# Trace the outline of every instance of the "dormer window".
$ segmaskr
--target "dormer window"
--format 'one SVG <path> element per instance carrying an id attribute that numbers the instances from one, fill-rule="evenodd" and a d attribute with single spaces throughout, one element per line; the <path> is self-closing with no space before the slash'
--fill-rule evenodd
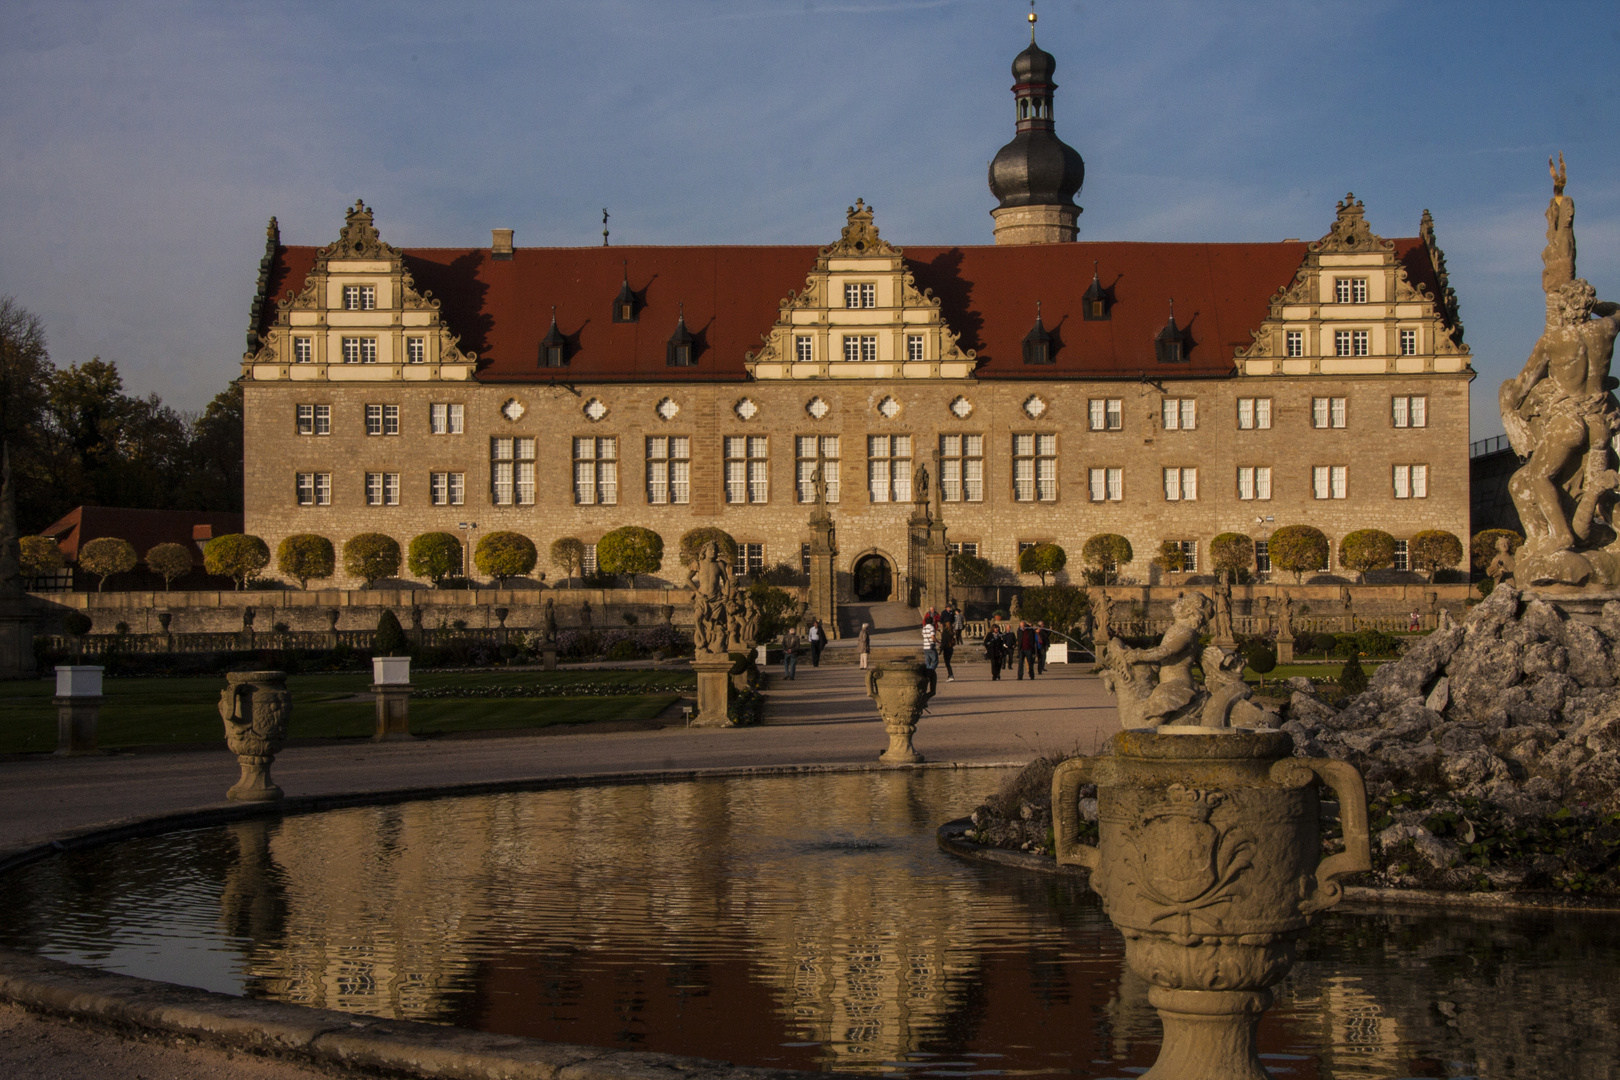
<path id="1" fill-rule="evenodd" d="M 674 367 L 695 366 L 695 337 L 687 330 L 684 320 L 684 310 L 682 309 L 675 332 L 670 337 L 667 344 L 667 365 Z"/>
<path id="2" fill-rule="evenodd" d="M 1174 317 L 1172 304 L 1171 314 L 1166 324 L 1155 337 L 1155 351 L 1159 363 L 1178 363 L 1185 362 L 1191 345 L 1190 337 L 1184 328 L 1179 328 Z"/>
<path id="3" fill-rule="evenodd" d="M 639 320 L 640 307 L 636 293 L 632 289 L 628 281 L 627 264 L 625 276 L 618 295 L 613 303 L 612 322 L 617 323 L 633 323 Z"/>
<path id="4" fill-rule="evenodd" d="M 1024 363 L 1030 365 L 1045 365 L 1053 363 L 1053 338 L 1043 325 L 1038 301 L 1035 324 L 1023 340 L 1022 345 Z"/>
<path id="5" fill-rule="evenodd" d="M 1082 298 L 1082 316 L 1085 321 L 1101 321 L 1110 319 L 1113 302 L 1111 291 L 1101 286 L 1094 262 L 1094 274 L 1092 282 Z"/>
<path id="6" fill-rule="evenodd" d="M 567 338 L 561 334 L 556 321 L 555 308 L 553 307 L 551 324 L 548 334 L 541 340 L 539 362 L 541 367 L 559 368 L 565 366 L 567 358 Z"/>

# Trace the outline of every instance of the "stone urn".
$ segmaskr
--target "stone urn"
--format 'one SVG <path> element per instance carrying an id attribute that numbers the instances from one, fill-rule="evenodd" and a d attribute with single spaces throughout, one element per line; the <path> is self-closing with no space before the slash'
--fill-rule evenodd
<path id="1" fill-rule="evenodd" d="M 878 759 L 885 765 L 901 765 L 921 763 L 925 760 L 913 747 L 912 740 L 920 715 L 932 695 L 930 675 L 917 660 L 901 659 L 873 665 L 867 672 L 867 692 L 876 703 L 890 740 L 889 747 Z"/>
<path id="2" fill-rule="evenodd" d="M 1086 866 L 1107 914 L 1126 939 L 1126 964 L 1150 985 L 1149 1001 L 1159 1012 L 1165 1032 L 1160 1057 L 1142 1080 L 1265 1080 L 1256 1045 L 1258 1019 L 1273 999 L 1269 991 L 1295 964 L 1299 941 L 1319 913 L 1338 902 L 1343 892 L 1336 878 L 1370 868 L 1366 799 L 1361 775 L 1346 762 L 1293 758 L 1293 740 L 1286 732 L 1242 729 L 1220 734 L 1166 734 L 1131 729 L 1113 736 L 1110 755 L 1066 760 L 1053 773 L 1054 827 L 1058 863 Z M 1318 781 L 1327 785 L 1338 798 L 1345 849 L 1323 860 L 1320 855 Z M 1079 787 L 1096 783 L 1099 837 L 1096 847 L 1080 843 Z"/>
<path id="3" fill-rule="evenodd" d="M 286 688 L 286 673 L 277 671 L 228 672 L 226 689 L 222 692 L 219 707 L 229 748 L 237 755 L 241 768 L 240 780 L 227 791 L 227 799 L 239 801 L 269 801 L 281 798 L 284 792 L 271 780 L 270 765 L 286 740 L 291 710 L 291 694 Z"/>

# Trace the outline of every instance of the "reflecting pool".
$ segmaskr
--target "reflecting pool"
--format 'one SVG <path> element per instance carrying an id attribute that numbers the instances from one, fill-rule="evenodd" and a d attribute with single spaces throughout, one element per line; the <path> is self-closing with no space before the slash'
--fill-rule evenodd
<path id="1" fill-rule="evenodd" d="M 699 781 L 453 798 L 236 823 L 66 854 L 0 878 L 0 944 L 120 972 L 250 996 L 583 1044 L 666 1051 L 772 1067 L 936 1075 L 1027 1074 L 1138 1076 L 1157 1056 L 1158 1024 L 1142 985 L 1123 970 L 1123 945 L 1089 892 L 1072 881 L 965 863 L 935 849 L 934 827 L 972 807 L 1008 775 L 1002 770 L 933 770 Z M 1267 1065 L 1278 1077 L 1620 1077 L 1620 922 L 1611 917 L 1332 915 L 1321 923 L 1261 1028 Z"/>

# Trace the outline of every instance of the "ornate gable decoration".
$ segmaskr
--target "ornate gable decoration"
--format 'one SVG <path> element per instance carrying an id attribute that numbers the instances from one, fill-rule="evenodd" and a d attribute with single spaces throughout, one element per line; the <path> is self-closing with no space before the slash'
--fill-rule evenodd
<path id="1" fill-rule="evenodd" d="M 847 221 L 837 242 L 820 249 L 802 292 L 790 292 L 779 305 L 779 317 L 762 339 L 762 348 L 744 355 L 749 374 L 756 379 L 970 378 L 976 366 L 975 352 L 959 348 L 959 334 L 944 321 L 938 299 L 928 290 L 918 290 L 900 249 L 882 239 L 875 225 L 873 209 L 860 200 L 847 210 Z"/>
<path id="2" fill-rule="evenodd" d="M 1413 282 L 1395 250 L 1395 243 L 1372 232 L 1362 202 L 1349 194 L 1336 204 L 1336 217 L 1327 235 L 1306 245 L 1306 255 L 1290 283 L 1278 289 L 1270 299 L 1267 319 L 1252 334 L 1252 344 L 1235 350 L 1234 361 L 1239 374 L 1347 374 L 1469 370 L 1469 349 L 1461 342 L 1461 326 L 1456 317 L 1456 297 L 1447 284 L 1443 257 L 1433 239 L 1433 221 L 1426 211 L 1420 230 L 1445 297 L 1438 300 L 1425 285 Z M 1350 335 L 1341 354 L 1340 331 Z"/>

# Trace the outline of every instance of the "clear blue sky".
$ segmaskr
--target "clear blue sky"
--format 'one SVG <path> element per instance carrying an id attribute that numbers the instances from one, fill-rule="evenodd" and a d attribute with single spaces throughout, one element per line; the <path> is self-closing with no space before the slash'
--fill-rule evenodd
<path id="1" fill-rule="evenodd" d="M 600 244 L 600 207 L 610 206 L 615 243 L 827 243 L 857 195 L 876 205 L 882 232 L 899 245 L 991 242 L 986 163 L 1013 130 L 1008 63 L 1027 41 L 1026 4 L 1011 0 L 604 0 L 581 2 L 80 3 L 6 0 L 0 21 L 0 289 L 44 317 L 56 362 L 116 359 L 130 388 L 196 409 L 237 373 L 266 218 L 278 214 L 287 243 L 328 243 L 356 196 L 374 206 L 384 238 L 401 245 L 486 246 L 491 226 L 515 227 L 519 245 Z M 1578 210 L 1581 270 L 1605 298 L 1620 296 L 1620 10 L 1612 3 L 1194 2 L 1043 2 L 1038 39 L 1058 57 L 1058 131 L 1086 157 L 1083 238 L 1168 241 L 1318 238 L 1347 189 L 1364 199 L 1375 232 L 1411 236 L 1425 207 L 1433 210 L 1475 356 L 1474 437 L 1496 433 L 1495 386 L 1519 367 L 1541 328 L 1540 260 L 1549 152 L 1565 151 Z"/>

